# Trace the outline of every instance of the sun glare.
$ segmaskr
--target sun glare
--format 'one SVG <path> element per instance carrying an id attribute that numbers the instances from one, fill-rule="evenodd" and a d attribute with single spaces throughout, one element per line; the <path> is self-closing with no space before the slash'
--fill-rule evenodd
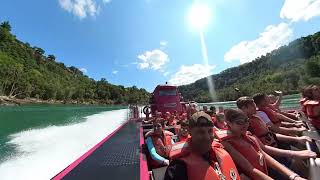
<path id="1" fill-rule="evenodd" d="M 193 4 L 188 15 L 188 20 L 190 25 L 194 28 L 201 31 L 202 30 L 208 25 L 211 17 L 211 9 L 205 4 L 204 4 L 197 3 Z"/>

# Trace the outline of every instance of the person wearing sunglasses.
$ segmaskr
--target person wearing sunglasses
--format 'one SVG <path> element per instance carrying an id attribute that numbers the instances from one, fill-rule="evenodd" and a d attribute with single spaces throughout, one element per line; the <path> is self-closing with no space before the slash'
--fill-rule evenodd
<path id="1" fill-rule="evenodd" d="M 160 123 L 161 122 L 155 122 L 153 126 L 153 130 L 148 132 L 145 134 L 147 147 L 150 153 L 151 159 L 151 166 L 154 168 L 169 165 L 169 161 L 168 158 L 171 147 L 173 143 L 174 143 L 172 139 L 173 133 L 163 129 L 164 125 L 164 122 Z"/>
<path id="2" fill-rule="evenodd" d="M 193 114 L 188 121 L 190 133 L 191 137 L 184 142 L 179 142 L 173 145 L 170 154 L 171 161 L 166 171 L 165 175 L 164 180 L 222 180 L 220 179 L 229 180 L 239 180 L 240 178 L 236 167 L 231 157 L 223 148 L 221 144 L 213 140 L 213 123 L 210 116 L 202 111 Z"/>
<path id="3" fill-rule="evenodd" d="M 250 119 L 240 110 L 230 109 L 226 109 L 224 114 L 228 126 L 228 130 L 219 131 L 215 131 L 215 135 L 223 145 L 230 154 L 240 171 L 250 178 L 253 179 L 284 179 L 288 178 L 291 180 L 299 180 L 304 179 L 297 174 L 286 167 L 267 154 L 260 146 L 260 144 L 255 137 L 250 135 L 247 131 L 249 124 Z M 271 171 L 272 168 L 276 171 Z"/>

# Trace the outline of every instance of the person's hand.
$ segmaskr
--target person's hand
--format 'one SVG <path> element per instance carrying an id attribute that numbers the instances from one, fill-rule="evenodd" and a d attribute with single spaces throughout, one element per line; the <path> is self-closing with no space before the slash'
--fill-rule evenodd
<path id="1" fill-rule="evenodd" d="M 302 137 L 297 137 L 297 142 L 299 142 L 301 144 L 305 145 L 306 142 L 312 142 L 312 139 L 310 137 L 306 136 L 300 136 Z"/>
<path id="2" fill-rule="evenodd" d="M 301 177 L 298 177 L 294 178 L 294 180 L 308 180 L 306 179 Z"/>
<path id="3" fill-rule="evenodd" d="M 308 130 L 303 126 L 299 128 L 296 128 L 296 129 L 298 133 L 303 133 L 301 132 Z"/>
<path id="4" fill-rule="evenodd" d="M 169 163 L 169 159 L 168 161 L 167 159 L 163 161 L 163 165 L 168 166 L 170 162 Z"/>
<path id="5" fill-rule="evenodd" d="M 294 123 L 295 127 L 301 128 L 299 127 L 304 127 L 305 126 L 303 122 L 296 122 Z"/>
<path id="6" fill-rule="evenodd" d="M 313 158 L 314 158 L 318 155 L 314 152 L 309 150 L 304 150 L 300 151 L 291 151 L 291 155 L 298 158 L 302 159 Z"/>

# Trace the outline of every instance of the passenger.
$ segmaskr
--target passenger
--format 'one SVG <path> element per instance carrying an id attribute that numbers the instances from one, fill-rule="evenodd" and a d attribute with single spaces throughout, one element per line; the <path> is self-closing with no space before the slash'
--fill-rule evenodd
<path id="1" fill-rule="evenodd" d="M 237 165 L 237 166 L 244 174 L 252 179 L 269 179 L 273 178 L 278 179 L 282 179 L 287 178 L 296 180 L 303 179 L 299 175 L 295 173 L 278 162 L 262 150 L 260 147 L 258 140 L 254 137 L 248 134 L 247 130 L 249 126 L 249 119 L 242 111 L 238 110 L 229 109 L 225 111 L 225 115 L 226 121 L 228 125 L 229 130 L 217 131 L 215 133 L 218 138 L 222 143 L 225 148 L 230 154 Z M 272 167 L 275 171 L 270 171 Z"/>
<path id="2" fill-rule="evenodd" d="M 209 110 L 207 114 L 208 114 L 212 117 L 214 117 L 216 114 L 216 110 L 215 106 L 210 106 Z"/>
<path id="3" fill-rule="evenodd" d="M 174 110 L 173 114 L 175 117 L 175 119 L 179 121 L 180 119 L 180 112 L 179 114 L 177 110 Z"/>
<path id="4" fill-rule="evenodd" d="M 168 158 L 171 147 L 173 143 L 174 143 L 172 139 L 173 133 L 170 132 L 163 129 L 163 123 L 155 123 L 153 127 L 153 131 L 149 131 L 149 132 L 145 134 L 146 142 L 151 158 L 151 165 L 153 168 L 170 165 L 169 164 L 169 162 Z"/>
<path id="5" fill-rule="evenodd" d="M 177 124 L 177 120 L 174 115 L 173 113 L 172 115 L 170 115 L 167 121 L 167 125 L 169 126 L 173 126 Z"/>
<path id="6" fill-rule="evenodd" d="M 319 132 L 320 128 L 320 87 L 318 86 L 312 86 L 312 97 L 311 99 L 306 101 L 304 104 L 306 106 L 306 110 L 308 118 L 310 119 L 312 124 L 318 129 Z"/>
<path id="7" fill-rule="evenodd" d="M 147 124 L 152 123 L 153 124 L 157 122 L 163 122 L 166 120 L 161 117 L 162 115 L 162 113 L 156 110 L 153 116 L 153 117 L 148 120 L 144 120 L 143 123 Z"/>
<path id="8" fill-rule="evenodd" d="M 224 113 L 224 109 L 223 106 L 219 106 L 218 109 L 218 114 L 223 114 Z"/>
<path id="9" fill-rule="evenodd" d="M 216 117 L 216 121 L 214 123 L 215 127 L 219 129 L 219 130 L 223 130 L 227 129 L 227 125 L 224 118 L 224 114 L 217 114 Z"/>
<path id="10" fill-rule="evenodd" d="M 268 100 L 266 95 L 264 94 L 258 93 L 253 96 L 253 99 L 258 109 L 257 114 L 267 125 L 269 125 L 271 130 L 282 134 L 290 135 L 295 134 L 293 135 L 299 134 L 307 129 L 305 127 L 304 128 L 301 121 L 296 121 L 281 114 L 274 111 L 270 108 L 268 106 Z M 291 123 L 293 127 L 279 127 L 286 124 L 280 122 L 283 121 L 287 121 Z"/>
<path id="11" fill-rule="evenodd" d="M 256 107 L 254 102 L 252 98 L 246 97 L 240 97 L 236 102 L 237 106 L 249 119 L 249 126 L 248 130 L 254 135 L 263 143 L 263 147 L 265 151 L 266 151 L 270 154 L 283 157 L 295 157 L 300 159 L 304 159 L 317 156 L 314 152 L 307 150 L 301 151 L 297 151 L 285 150 L 288 148 L 282 146 L 283 144 L 294 143 L 299 143 L 303 145 L 307 142 L 312 142 L 311 138 L 305 136 L 297 137 L 287 136 L 279 134 L 275 134 L 271 132 L 263 121 L 259 117 L 255 115 L 256 113 Z M 281 141 L 281 143 L 278 142 Z M 283 161 L 283 159 L 280 160 Z"/>
<path id="12" fill-rule="evenodd" d="M 213 141 L 213 124 L 209 115 L 203 112 L 196 112 L 189 120 L 190 138 L 188 138 L 186 142 L 176 143 L 172 148 L 169 156 L 173 159 L 170 163 L 166 171 L 164 179 L 167 180 L 218 180 L 224 179 L 229 180 L 239 180 L 240 178 L 235 165 L 229 154 L 224 150 L 220 143 Z"/>
<path id="13" fill-rule="evenodd" d="M 282 99 L 283 94 L 282 91 L 274 91 L 277 93 L 278 97 L 274 96 L 276 95 L 271 94 L 268 96 L 270 101 L 270 105 L 275 109 L 280 110 L 280 106 Z"/>
<path id="14" fill-rule="evenodd" d="M 208 108 L 205 104 L 203 107 L 203 110 L 202 111 L 206 113 L 208 113 Z"/>
<path id="15" fill-rule="evenodd" d="M 278 95 L 278 97 L 274 96 L 276 95 L 271 94 L 267 96 L 267 97 L 269 101 L 269 103 L 268 107 L 272 109 L 274 111 L 282 114 L 283 115 L 288 117 L 289 118 L 296 120 L 298 120 L 297 113 L 299 112 L 294 111 L 290 110 L 292 111 L 283 111 L 280 109 L 280 105 L 282 98 L 282 91 L 275 91 Z"/>
<path id="16" fill-rule="evenodd" d="M 301 92 L 302 97 L 299 102 L 300 102 L 301 107 L 301 111 L 306 115 L 307 115 L 306 107 L 304 103 L 308 100 L 312 99 L 312 86 L 314 85 L 311 85 L 304 87 Z"/>
<path id="17" fill-rule="evenodd" d="M 180 127 L 178 132 L 177 133 L 177 142 L 184 142 L 188 139 L 189 135 L 188 125 L 188 121 L 181 121 Z"/>

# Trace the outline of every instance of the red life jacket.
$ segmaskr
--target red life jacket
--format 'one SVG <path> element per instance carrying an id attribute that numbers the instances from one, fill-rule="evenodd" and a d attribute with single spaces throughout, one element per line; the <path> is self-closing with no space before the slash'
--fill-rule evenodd
<path id="1" fill-rule="evenodd" d="M 229 142 L 231 146 L 240 153 L 250 162 L 252 166 L 259 170 L 268 175 L 268 172 L 266 163 L 265 158 L 261 151 L 260 147 L 257 141 L 251 136 L 250 136 L 248 132 L 243 138 L 244 141 L 248 142 L 251 146 L 246 146 L 237 139 L 233 138 L 232 132 L 229 130 L 225 130 L 221 131 L 215 131 L 215 134 L 217 138 L 221 141 L 225 141 Z M 254 177 L 250 177 L 253 178 L 254 180 Z"/>
<path id="2" fill-rule="evenodd" d="M 182 136 L 179 134 L 178 133 L 178 138 L 179 142 L 186 142 L 188 138 L 192 137 L 190 135 L 186 136 Z"/>
<path id="3" fill-rule="evenodd" d="M 320 101 L 312 100 L 308 100 L 303 104 L 305 105 L 308 118 L 310 119 L 312 124 L 317 128 L 320 129 L 320 115 L 316 115 L 314 112 L 314 108 L 318 106 L 320 106 Z"/>
<path id="4" fill-rule="evenodd" d="M 179 159 L 185 162 L 186 164 L 188 179 L 191 180 L 220 180 L 223 176 L 227 180 L 240 180 L 240 177 L 238 173 L 235 165 L 230 155 L 225 151 L 220 143 L 216 142 L 212 142 L 212 148 L 210 151 L 210 164 L 207 160 L 206 162 L 201 155 L 193 151 L 191 145 L 191 137 L 185 142 L 177 143 L 173 145 L 170 154 L 170 158 L 175 159 Z"/>
<path id="5" fill-rule="evenodd" d="M 249 126 L 248 130 L 253 134 L 258 137 L 260 141 L 262 141 L 263 144 L 275 147 L 277 147 L 277 142 L 274 134 L 271 132 L 270 131 L 264 122 L 258 116 L 254 115 L 251 118 L 250 116 Z"/>
<path id="6" fill-rule="evenodd" d="M 156 151 L 161 157 L 168 158 L 169 154 L 172 144 L 172 139 L 173 133 L 172 133 L 168 131 L 164 130 L 163 132 L 163 136 L 162 137 L 155 134 L 153 133 L 155 132 L 149 132 L 144 136 L 149 137 L 151 137 L 153 145 L 154 145 Z M 153 167 L 159 167 L 160 164 L 156 161 L 151 158 L 151 163 Z"/>
<path id="7" fill-rule="evenodd" d="M 259 111 L 261 111 L 265 112 L 271 121 L 275 124 L 279 124 L 282 122 L 277 118 L 276 114 L 277 113 L 270 108 L 268 107 L 262 107 L 264 108 L 259 108 Z"/>
<path id="8" fill-rule="evenodd" d="M 301 106 L 301 111 L 305 114 L 307 114 L 306 110 L 306 106 L 303 104 L 309 99 L 305 98 L 302 98 L 302 100 L 301 98 L 299 102 Z"/>

